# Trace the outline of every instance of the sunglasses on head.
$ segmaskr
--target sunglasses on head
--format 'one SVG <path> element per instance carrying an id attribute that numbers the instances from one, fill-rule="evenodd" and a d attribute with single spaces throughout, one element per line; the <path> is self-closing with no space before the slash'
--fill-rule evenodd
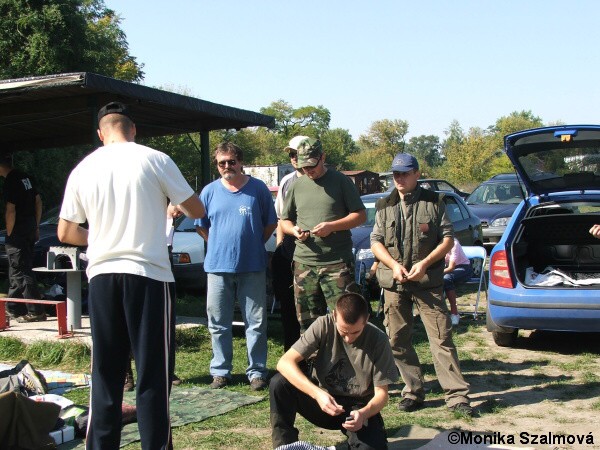
<path id="1" fill-rule="evenodd" d="M 217 162 L 218 166 L 223 168 L 227 165 L 231 166 L 235 166 L 237 163 L 237 161 L 232 159 L 230 160 L 225 160 L 219 161 Z"/>

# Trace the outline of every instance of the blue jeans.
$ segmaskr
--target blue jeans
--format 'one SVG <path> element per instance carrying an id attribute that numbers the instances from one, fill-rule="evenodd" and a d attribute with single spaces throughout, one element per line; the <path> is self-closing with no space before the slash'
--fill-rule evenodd
<path id="1" fill-rule="evenodd" d="M 444 274 L 444 291 L 455 290 L 455 286 L 468 280 L 473 276 L 472 268 L 470 264 L 463 265 L 457 265 L 454 270 L 450 273 Z"/>
<path id="2" fill-rule="evenodd" d="M 248 365 L 246 373 L 249 380 L 258 377 L 266 378 L 268 372 L 266 367 L 267 359 L 267 317 L 266 294 L 266 274 L 264 270 L 260 272 L 232 273 L 207 273 L 207 308 L 208 326 L 211 336 L 213 355 L 210 365 L 210 375 L 231 378 L 233 353 L 232 334 L 232 325 L 234 313 L 234 306 L 236 299 L 239 304 L 245 327 L 247 346 Z"/>

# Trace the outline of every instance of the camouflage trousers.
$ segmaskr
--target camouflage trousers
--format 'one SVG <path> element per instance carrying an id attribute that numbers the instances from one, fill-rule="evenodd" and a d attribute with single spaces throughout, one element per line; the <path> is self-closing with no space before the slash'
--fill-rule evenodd
<path id="1" fill-rule="evenodd" d="M 333 312 L 337 299 L 345 292 L 360 292 L 354 280 L 354 265 L 350 263 L 339 263 L 320 266 L 308 265 L 294 261 L 294 290 L 296 310 L 302 334 L 319 316 L 327 314 L 327 309 Z"/>

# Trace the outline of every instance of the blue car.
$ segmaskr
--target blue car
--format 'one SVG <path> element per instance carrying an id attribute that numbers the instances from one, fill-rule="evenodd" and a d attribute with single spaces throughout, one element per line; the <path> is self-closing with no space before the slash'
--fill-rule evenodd
<path id="1" fill-rule="evenodd" d="M 505 137 L 505 151 L 515 167 L 528 192 L 527 198 L 518 205 L 499 242 L 493 248 L 490 257 L 490 275 L 487 314 L 487 329 L 492 332 L 496 345 L 511 346 L 515 344 L 519 329 L 582 332 L 600 332 L 600 240 L 588 233 L 593 224 L 600 224 L 600 125 L 579 125 L 541 128 L 522 131 Z"/>

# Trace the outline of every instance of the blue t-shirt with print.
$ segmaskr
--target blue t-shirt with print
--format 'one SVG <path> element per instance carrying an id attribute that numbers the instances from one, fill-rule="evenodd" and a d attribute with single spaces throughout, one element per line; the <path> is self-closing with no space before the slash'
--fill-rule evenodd
<path id="1" fill-rule="evenodd" d="M 199 196 L 206 209 L 206 216 L 196 221 L 196 224 L 209 230 L 209 236 L 204 268 L 207 273 L 216 273 L 221 272 L 232 273 L 256 272 L 265 270 L 267 265 L 267 257 L 263 239 L 264 227 L 278 223 L 273 203 L 272 196 L 265 183 L 255 178 L 250 177 L 247 183 L 238 191 L 232 193 L 224 186 L 219 178 L 206 186 Z"/>

